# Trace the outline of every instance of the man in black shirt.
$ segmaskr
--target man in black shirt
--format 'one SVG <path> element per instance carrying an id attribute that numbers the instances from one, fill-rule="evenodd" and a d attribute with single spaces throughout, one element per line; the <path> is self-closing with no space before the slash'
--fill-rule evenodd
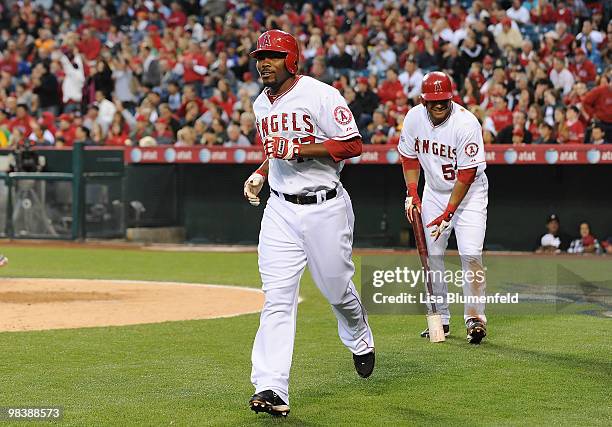
<path id="1" fill-rule="evenodd" d="M 547 219 L 546 225 L 547 227 L 547 234 L 542 235 L 538 243 L 538 248 L 536 249 L 536 253 L 552 253 L 554 254 L 564 252 L 568 249 L 571 241 L 571 237 L 565 233 L 560 231 L 560 222 L 558 216 L 555 214 L 551 214 Z"/>

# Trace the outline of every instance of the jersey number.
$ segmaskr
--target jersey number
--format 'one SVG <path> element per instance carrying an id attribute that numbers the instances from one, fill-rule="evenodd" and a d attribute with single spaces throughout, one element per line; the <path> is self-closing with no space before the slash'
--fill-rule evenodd
<path id="1" fill-rule="evenodd" d="M 456 174 L 454 168 L 452 164 L 446 164 L 441 166 L 442 170 L 442 174 L 445 180 L 453 181 L 456 177 Z"/>
<path id="2" fill-rule="evenodd" d="M 312 135 L 304 137 L 301 138 L 297 138 L 297 137 L 293 139 L 294 144 L 308 144 L 315 143 L 315 137 Z M 312 160 L 311 158 L 307 158 L 307 159 L 301 157 L 297 158 L 297 160 L 298 164 L 299 163 L 306 161 Z"/>

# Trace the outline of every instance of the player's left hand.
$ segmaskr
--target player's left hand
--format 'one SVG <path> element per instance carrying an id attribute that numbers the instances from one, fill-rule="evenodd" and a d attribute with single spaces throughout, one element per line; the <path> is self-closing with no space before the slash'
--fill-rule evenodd
<path id="1" fill-rule="evenodd" d="M 450 227 L 451 221 L 456 209 L 457 208 L 449 203 L 445 211 L 438 217 L 432 221 L 426 226 L 427 228 L 434 227 L 432 231 L 431 230 L 431 235 L 434 239 L 435 242 L 445 230 Z"/>
<path id="2" fill-rule="evenodd" d="M 268 158 L 275 158 L 289 160 L 299 157 L 300 149 L 300 144 L 283 137 L 277 136 L 268 136 L 264 141 L 264 152 Z"/>

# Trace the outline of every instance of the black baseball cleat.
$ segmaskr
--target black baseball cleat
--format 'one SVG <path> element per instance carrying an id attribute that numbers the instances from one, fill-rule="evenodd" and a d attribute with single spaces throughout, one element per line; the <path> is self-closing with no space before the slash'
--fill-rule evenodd
<path id="1" fill-rule="evenodd" d="M 467 341 L 472 344 L 480 344 L 482 340 L 486 337 L 486 328 L 485 324 L 481 322 L 478 318 L 470 318 L 466 321 L 467 335 Z"/>
<path id="2" fill-rule="evenodd" d="M 375 365 L 375 353 L 376 352 L 372 351 L 363 355 L 357 355 L 353 354 L 353 359 L 355 368 L 357 372 L 360 377 L 365 378 L 369 377 L 372 373 Z"/>
<path id="3" fill-rule="evenodd" d="M 446 337 L 450 335 L 450 326 L 448 325 L 443 325 L 443 329 L 445 337 Z M 429 338 L 429 330 L 427 327 L 425 330 L 420 333 L 420 336 L 425 338 Z"/>
<path id="4" fill-rule="evenodd" d="M 249 401 L 250 409 L 257 413 L 264 412 L 274 416 L 281 416 L 285 417 L 289 414 L 290 410 L 289 406 L 272 390 L 266 390 L 261 392 L 254 394 Z"/>

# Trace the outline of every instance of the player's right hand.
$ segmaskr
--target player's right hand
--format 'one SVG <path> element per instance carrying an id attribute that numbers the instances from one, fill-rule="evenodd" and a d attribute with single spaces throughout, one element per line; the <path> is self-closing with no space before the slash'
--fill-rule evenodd
<path id="1" fill-rule="evenodd" d="M 419 214 L 421 213 L 421 201 L 418 194 L 417 184 L 408 184 L 407 196 L 405 200 L 405 212 L 408 220 L 411 224 L 413 221 L 413 207 L 417 206 L 416 207 Z"/>
<path id="2" fill-rule="evenodd" d="M 266 179 L 265 175 L 256 170 L 245 182 L 244 185 L 244 195 L 251 205 L 256 206 L 260 205 L 260 199 L 258 196 L 261 190 Z"/>

